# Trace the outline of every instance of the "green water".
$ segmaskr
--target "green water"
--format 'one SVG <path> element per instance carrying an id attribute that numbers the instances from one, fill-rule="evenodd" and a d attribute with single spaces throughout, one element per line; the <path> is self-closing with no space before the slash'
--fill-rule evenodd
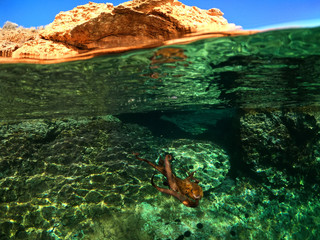
<path id="1" fill-rule="evenodd" d="M 1 100 L 1 119 L 19 118 L 50 117 L 58 115 L 88 115 L 115 114 L 133 112 L 142 112 L 158 110 L 190 110 L 202 108 L 233 107 L 253 108 L 262 107 L 276 107 L 304 105 L 318 106 L 319 66 L 319 42 L 320 28 L 313 29 L 297 29 L 267 32 L 250 36 L 218 38 L 209 39 L 195 42 L 188 45 L 173 46 L 169 48 L 176 48 L 176 53 L 171 56 L 162 56 L 158 48 L 100 57 L 89 60 L 50 65 L 39 65 L 17 64 L 0 66 Z"/>
<path id="2" fill-rule="evenodd" d="M 185 45 L 177 45 L 97 57 L 89 60 L 47 65 L 25 64 L 0 64 L 0 239 L 158 239 L 203 239 L 320 239 L 320 233 L 320 150 L 320 28 L 293 29 L 265 32 L 254 35 L 205 39 Z M 174 157 L 172 166 L 177 177 L 186 178 L 186 172 L 196 171 L 195 175 L 205 194 L 197 208 L 188 208 L 172 197 L 159 192 L 151 185 L 150 178 L 156 172 L 148 165 L 135 159 L 132 152 L 139 152 L 142 157 L 155 162 L 160 154 L 171 153 Z M 163 187 L 164 177 L 159 174 L 155 178 L 158 185 Z"/>

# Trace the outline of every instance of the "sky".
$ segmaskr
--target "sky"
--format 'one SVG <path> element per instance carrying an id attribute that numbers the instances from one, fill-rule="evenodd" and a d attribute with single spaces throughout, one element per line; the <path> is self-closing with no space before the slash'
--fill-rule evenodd
<path id="1" fill-rule="evenodd" d="M 183 3 L 190 6 L 196 6 L 203 9 L 218 8 L 225 14 L 224 16 L 230 23 L 234 23 L 243 27 L 243 29 L 254 29 L 277 26 L 283 26 L 283 22 L 289 24 L 289 22 L 295 26 L 320 26 L 320 0 L 222 0 L 218 1 L 210 0 L 179 0 Z M 44 26 L 50 23 L 54 20 L 55 15 L 62 11 L 70 10 L 79 5 L 85 4 L 89 2 L 88 0 L 56 0 L 52 1 L 42 0 L 0 0 L 0 28 L 6 21 L 10 21 L 24 27 L 33 27 Z M 102 1 L 95 0 L 90 0 L 99 3 L 112 2 L 115 6 L 125 1 L 117 0 Z"/>

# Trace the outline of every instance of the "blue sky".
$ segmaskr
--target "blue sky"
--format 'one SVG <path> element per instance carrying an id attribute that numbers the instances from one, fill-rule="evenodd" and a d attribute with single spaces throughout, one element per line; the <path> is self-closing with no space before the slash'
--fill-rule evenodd
<path id="1" fill-rule="evenodd" d="M 251 29 L 263 26 L 271 25 L 288 22 L 295 22 L 305 20 L 312 20 L 317 19 L 317 24 L 320 25 L 320 0 L 232 0 L 221 0 L 217 1 L 205 0 L 179 0 L 187 5 L 201 7 L 199 8 L 207 9 L 215 7 L 220 9 L 225 13 L 225 17 L 230 22 L 241 26 L 245 29 Z M 8 20 L 22 26 L 26 27 L 46 25 L 50 23 L 54 20 L 55 15 L 62 11 L 70 10 L 78 5 L 86 4 L 89 0 L 57 0 L 53 1 L 41 0 L 0 0 L 0 28 Z M 113 0 L 110 0 L 115 6 L 125 1 Z M 107 1 L 91 1 L 105 3 Z"/>

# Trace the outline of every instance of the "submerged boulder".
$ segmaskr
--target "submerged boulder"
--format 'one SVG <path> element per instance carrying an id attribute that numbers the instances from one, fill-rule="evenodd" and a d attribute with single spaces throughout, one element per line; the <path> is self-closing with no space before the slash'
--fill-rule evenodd
<path id="1" fill-rule="evenodd" d="M 287 181 L 288 176 L 293 176 L 294 179 L 290 178 L 291 184 L 303 184 L 304 181 L 310 182 L 319 181 L 320 177 L 320 173 L 319 169 L 320 163 L 320 156 L 319 151 L 320 137 L 319 133 L 320 129 L 319 115 L 311 111 L 304 110 L 300 112 L 294 111 L 277 110 L 275 111 L 254 111 L 244 114 L 240 119 L 240 138 L 243 157 L 244 161 L 248 164 L 260 175 L 269 179 L 269 181 L 275 184 L 279 184 Z M 283 175 L 282 179 L 279 179 L 280 175 Z"/>
<path id="2" fill-rule="evenodd" d="M 199 179 L 206 196 L 201 203 L 201 208 L 208 206 L 208 198 L 214 198 L 214 188 L 222 186 L 230 167 L 229 158 L 224 149 L 208 141 L 201 141 L 189 139 L 178 139 L 174 140 L 153 136 L 147 128 L 134 124 L 125 123 L 114 117 L 109 115 L 89 118 L 73 118 L 15 121 L 0 121 L 0 128 L 0 237 L 11 235 L 18 239 L 19 234 L 24 234 L 23 239 L 64 239 L 71 235 L 76 236 L 86 235 L 104 227 L 92 223 L 99 218 L 106 222 L 114 223 L 113 214 L 128 213 L 132 216 L 134 224 L 127 223 L 130 233 L 135 229 L 141 230 L 147 220 L 142 211 L 146 212 L 154 206 L 158 206 L 159 211 L 163 210 L 163 220 L 157 222 L 155 226 L 150 227 L 148 231 L 154 231 L 154 227 L 162 228 L 157 237 L 167 228 L 166 224 L 172 216 L 166 211 L 170 207 L 176 211 L 189 213 L 185 206 L 175 199 L 159 192 L 151 185 L 150 180 L 155 170 L 147 164 L 135 159 L 132 152 L 139 151 L 143 157 L 153 162 L 158 158 L 158 152 L 170 152 L 175 158 L 172 163 L 173 169 L 180 178 L 188 177 L 186 172 L 197 171 L 194 176 Z M 131 239 L 121 235 L 116 237 L 114 231 L 122 230 L 115 226 L 115 230 L 107 231 L 108 239 Z M 195 225 L 193 218 L 189 218 L 186 223 Z M 83 238 L 79 239 L 107 239 L 105 238 L 91 237 Z M 163 177 L 155 179 L 161 187 L 165 187 L 159 182 Z M 117 216 L 125 221 L 123 214 Z M 11 225 L 10 219 L 14 220 L 15 226 Z M 138 226 L 136 219 L 141 219 Z M 178 237 L 179 231 L 174 234 Z M 181 227 L 180 232 L 185 229 Z"/>

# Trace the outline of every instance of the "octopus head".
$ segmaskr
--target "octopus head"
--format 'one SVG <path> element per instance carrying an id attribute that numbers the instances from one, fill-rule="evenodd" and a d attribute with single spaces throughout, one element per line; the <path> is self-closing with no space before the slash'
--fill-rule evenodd
<path id="1" fill-rule="evenodd" d="M 192 199 L 196 200 L 200 200 L 203 196 L 203 191 L 201 187 L 201 185 L 200 187 L 197 183 L 191 182 L 190 183 L 190 188 L 188 190 L 187 195 Z"/>

